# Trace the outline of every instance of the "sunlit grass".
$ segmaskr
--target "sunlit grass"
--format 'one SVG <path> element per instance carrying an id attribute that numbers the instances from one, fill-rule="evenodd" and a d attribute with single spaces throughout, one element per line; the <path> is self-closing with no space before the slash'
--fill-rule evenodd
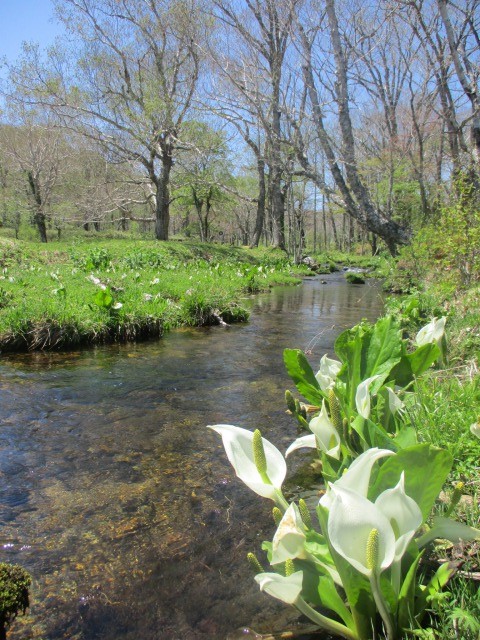
<path id="1" fill-rule="evenodd" d="M 93 244 L 54 244 L 45 246 L 11 243 L 4 253 L 0 284 L 0 343 L 3 349 L 62 348 L 82 344 L 160 336 L 164 331 L 177 326 L 213 324 L 219 322 L 246 321 L 248 314 L 243 299 L 250 294 L 265 290 L 276 284 L 298 283 L 300 275 L 308 273 L 306 268 L 293 266 L 281 251 L 263 250 L 250 250 L 224 245 L 211 245 L 196 243 L 162 243 L 131 241 L 110 241 Z"/>

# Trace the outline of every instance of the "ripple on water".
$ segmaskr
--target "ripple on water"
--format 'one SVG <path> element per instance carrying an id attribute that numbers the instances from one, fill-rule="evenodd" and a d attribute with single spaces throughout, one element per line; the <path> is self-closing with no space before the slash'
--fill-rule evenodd
<path id="1" fill-rule="evenodd" d="M 381 309 L 381 298 L 373 286 L 353 287 L 336 274 L 295 288 L 281 288 L 253 299 L 251 323 L 226 330 L 219 328 L 187 329 L 171 333 L 158 342 L 108 347 L 65 354 L 27 354 L 2 360 L 0 390 L 4 399 L 0 406 L 0 473 L 3 481 L 0 515 L 8 559 L 24 565 L 34 576 L 30 611 L 17 620 L 9 634 L 10 640 L 95 640 L 203 640 L 233 640 L 296 624 L 289 609 L 258 591 L 244 557 L 252 549 L 262 558 L 261 543 L 273 534 L 269 503 L 254 496 L 234 476 L 217 436 L 204 425 L 225 421 L 251 429 L 258 427 L 284 450 L 297 431 L 284 410 L 283 390 L 292 386 L 284 370 L 282 354 L 284 347 L 310 349 L 312 364 L 331 348 L 336 334 L 365 317 L 374 319 Z M 239 637 L 234 629 L 248 629 Z"/>

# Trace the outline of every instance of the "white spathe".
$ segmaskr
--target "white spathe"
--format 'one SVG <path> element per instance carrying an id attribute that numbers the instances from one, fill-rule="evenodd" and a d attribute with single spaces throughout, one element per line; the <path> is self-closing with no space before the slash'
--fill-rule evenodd
<path id="1" fill-rule="evenodd" d="M 399 482 L 394 488 L 388 489 L 381 493 L 374 503 L 387 518 L 392 526 L 395 536 L 395 561 L 400 560 L 407 548 L 416 531 L 421 525 L 423 521 L 422 513 L 417 503 L 405 493 L 405 489 L 404 472 L 402 472 Z"/>
<path id="2" fill-rule="evenodd" d="M 386 388 L 388 395 L 388 400 L 390 412 L 394 415 L 399 411 L 403 411 L 405 404 L 391 388 L 387 386 Z"/>
<path id="3" fill-rule="evenodd" d="M 371 472 L 373 465 L 380 459 L 384 457 L 395 455 L 395 452 L 385 449 L 374 448 L 368 449 L 354 460 L 345 473 L 334 483 L 330 484 L 326 494 L 320 500 L 320 504 L 329 510 L 332 500 L 331 489 L 338 487 L 352 490 L 364 497 L 367 496 Z"/>
<path id="4" fill-rule="evenodd" d="M 328 358 L 326 354 L 320 360 L 319 369 L 315 376 L 319 384 L 322 391 L 326 391 L 334 386 L 336 378 L 342 366 L 342 363 L 336 360 Z"/>
<path id="5" fill-rule="evenodd" d="M 371 405 L 370 392 L 370 385 L 381 376 L 376 375 L 363 380 L 358 386 L 356 392 L 355 400 L 357 411 L 363 418 L 368 419 L 370 416 Z"/>
<path id="6" fill-rule="evenodd" d="M 416 336 L 415 341 L 416 345 L 420 347 L 426 344 L 439 342 L 443 336 L 446 322 L 446 317 L 439 318 L 441 319 L 434 318 L 426 325 L 420 329 Z"/>
<path id="7" fill-rule="evenodd" d="M 255 464 L 253 450 L 253 432 L 232 425 L 219 424 L 207 426 L 221 435 L 224 448 L 228 458 L 234 469 L 237 476 L 253 491 L 261 496 L 275 500 L 285 478 L 287 470 L 285 459 L 279 450 L 271 443 L 262 437 L 267 466 L 266 472 L 271 485 L 263 480 Z"/>
<path id="8" fill-rule="evenodd" d="M 303 436 L 294 441 L 288 448 L 286 452 L 286 457 L 293 451 L 300 448 L 307 447 L 314 448 L 318 446 L 320 450 L 337 459 L 340 457 L 340 436 L 333 424 L 330 420 L 327 411 L 324 399 L 321 410 L 318 416 L 313 417 L 308 426 L 314 435 Z"/>
<path id="9" fill-rule="evenodd" d="M 261 591 L 264 591 L 270 595 L 288 604 L 294 604 L 299 597 L 302 591 L 303 571 L 298 571 L 286 577 L 276 573 L 261 573 L 256 575 L 255 579 L 259 586 Z"/>
<path id="10" fill-rule="evenodd" d="M 352 490 L 332 485 L 331 490 L 333 497 L 328 518 L 328 538 L 334 549 L 357 570 L 367 576 L 371 576 L 374 572 L 378 574 L 390 566 L 395 558 L 395 535 L 392 527 L 388 519 L 376 505 L 358 493 Z M 377 533 L 375 560 L 373 567 L 369 561 L 368 547 L 371 542 L 371 534 L 374 529 Z"/>
<path id="11" fill-rule="evenodd" d="M 306 528 L 302 520 L 299 509 L 295 503 L 291 503 L 285 512 L 273 538 L 272 545 L 272 553 L 271 564 L 274 565 L 281 562 L 285 562 L 288 559 L 293 559 L 297 558 L 306 559 L 307 557 L 304 546 L 306 539 Z"/>

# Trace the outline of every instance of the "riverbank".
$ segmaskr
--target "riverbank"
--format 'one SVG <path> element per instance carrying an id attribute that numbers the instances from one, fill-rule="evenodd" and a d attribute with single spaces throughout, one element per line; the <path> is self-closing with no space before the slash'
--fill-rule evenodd
<path id="1" fill-rule="evenodd" d="M 45 245 L 0 239 L 0 351 L 13 352 L 75 348 L 79 346 L 131 341 L 159 337 L 172 328 L 183 326 L 200 326 L 247 321 L 249 313 L 242 301 L 251 294 L 268 290 L 275 285 L 298 284 L 302 278 L 315 272 L 333 271 L 342 266 L 371 266 L 375 259 L 338 254 L 319 256 L 314 268 L 307 264 L 295 265 L 282 251 L 269 248 L 249 248 L 189 241 L 156 242 L 152 241 L 98 239 L 80 242 L 58 242 Z"/>
<path id="2" fill-rule="evenodd" d="M 43 245 L 2 240 L 0 247 L 0 350 L 6 351 L 45 350 L 158 337 L 173 327 L 228 323 L 247 320 L 248 312 L 242 304 L 242 298 L 252 293 L 265 290 L 277 284 L 295 284 L 310 271 L 305 267 L 294 267 L 282 252 L 271 250 L 251 250 L 223 245 L 210 245 L 192 242 L 157 243 L 148 241 L 108 240 L 91 243 L 55 243 Z"/>

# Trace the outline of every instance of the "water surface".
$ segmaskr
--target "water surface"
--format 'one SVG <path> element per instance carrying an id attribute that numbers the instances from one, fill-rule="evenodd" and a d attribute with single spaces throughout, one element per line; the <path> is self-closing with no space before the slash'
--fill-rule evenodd
<path id="1" fill-rule="evenodd" d="M 206 424 L 229 423 L 251 429 L 258 428 L 283 451 L 296 436 L 295 424 L 285 413 L 284 390 L 293 386 L 284 369 L 281 352 L 287 347 L 307 350 L 314 367 L 325 352 L 332 354 L 333 341 L 339 332 L 364 318 L 375 319 L 382 310 L 381 290 L 372 280 L 364 286 L 348 285 L 341 273 L 305 281 L 302 286 L 278 288 L 252 299 L 252 316 L 249 324 L 173 331 L 159 341 L 64 353 L 4 356 L 0 364 L 0 514 L 4 560 L 22 564 L 34 577 L 30 610 L 13 624 L 10 640 L 158 640 L 223 640 L 243 625 L 266 631 L 276 624 L 289 624 L 290 611 L 259 592 L 244 558 L 251 549 L 262 558 L 261 541 L 272 537 L 271 503 L 255 496 L 234 477 L 217 434 L 205 429 Z M 301 452 L 292 456 L 292 473 L 302 460 Z"/>

